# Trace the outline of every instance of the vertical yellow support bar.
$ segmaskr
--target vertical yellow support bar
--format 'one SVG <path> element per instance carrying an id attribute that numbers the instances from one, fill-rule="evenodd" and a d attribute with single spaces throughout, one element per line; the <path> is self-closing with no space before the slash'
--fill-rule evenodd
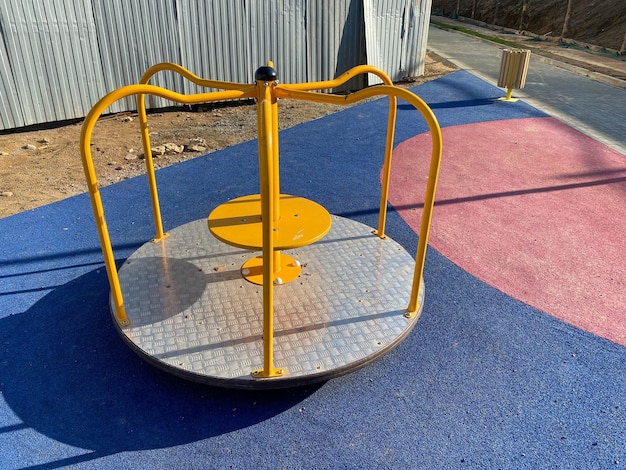
<path id="1" fill-rule="evenodd" d="M 273 222 L 277 223 L 281 216 L 280 203 L 280 174 L 278 132 L 278 101 L 273 91 L 276 81 L 274 79 L 269 85 L 271 91 L 271 111 L 272 123 L 271 127 L 272 145 L 271 144 L 272 153 L 271 157 L 273 161 L 273 189 L 272 193 L 274 213 L 273 214 Z M 281 252 L 274 249 L 274 254 L 273 279 L 280 279 L 279 274 L 282 269 Z M 273 62 L 268 61 L 267 66 L 273 68 Z"/>
<path id="2" fill-rule="evenodd" d="M 153 241 L 157 242 L 169 236 L 163 232 L 163 228 L 159 201 L 152 153 L 145 104 L 145 95 L 139 94 L 137 97 L 137 104 L 138 116 L 140 127 L 147 175 L 152 205 L 154 224 L 155 222 L 155 237 Z"/>
<path id="3" fill-rule="evenodd" d="M 273 183 L 274 189 L 273 193 L 274 205 L 274 220 L 275 222 L 279 220 L 281 215 L 280 210 L 280 183 L 279 158 L 278 129 L 278 108 L 277 99 L 273 91 L 275 84 L 275 79 L 269 86 L 272 91 L 271 96 L 271 111 L 272 123 L 271 127 L 272 135 L 272 156 L 274 168 L 273 169 Z M 267 66 L 273 68 L 274 66 L 272 62 L 268 61 Z"/>
<path id="4" fill-rule="evenodd" d="M 405 313 L 406 318 L 413 318 L 419 310 L 419 299 L 423 276 L 424 266 L 438 176 L 442 154 L 442 136 L 440 127 L 433 112 L 423 100 L 409 91 L 398 87 L 385 85 L 367 88 L 346 97 L 341 97 L 334 95 L 313 94 L 306 91 L 301 91 L 296 87 L 289 85 L 277 87 L 276 92 L 279 96 L 318 102 L 340 103 L 353 103 L 365 98 L 381 95 L 404 99 L 415 107 L 425 119 L 431 134 L 432 144 L 431 161 L 418 242 L 413 280 L 409 305 Z M 383 180 L 388 179 L 391 161 L 391 148 L 393 144 L 393 134 L 391 124 L 391 120 L 395 121 L 395 110 L 396 106 L 394 101 L 393 110 L 389 117 L 386 154 L 385 159 Z M 388 182 L 383 182 L 384 189 L 381 198 L 381 213 L 379 220 L 378 236 L 384 237 L 384 222 L 386 203 L 386 194 L 388 190 Z M 327 88 L 341 84 L 337 81 L 314 83 L 316 88 Z M 369 68 L 367 70 L 360 68 L 364 71 L 371 72 Z M 349 72 L 354 72 L 358 67 Z"/>
<path id="5" fill-rule="evenodd" d="M 97 102 L 86 117 L 81 129 L 80 144 L 81 156 L 88 189 L 107 273 L 112 295 L 116 319 L 121 326 L 131 325 L 125 309 L 110 238 L 105 218 L 103 206 L 96 175 L 91 148 L 91 138 L 96 122 L 106 108 L 116 101 L 131 95 L 138 95 L 153 94 L 173 101 L 191 103 L 213 100 L 232 99 L 251 96 L 251 90 L 249 86 L 243 84 L 239 90 L 186 96 L 150 85 L 138 84 L 120 88 L 108 94 Z M 142 133 L 147 133 L 147 126 L 142 126 Z M 157 226 L 161 226 L 159 213 Z M 139 110 L 143 109 L 145 114 L 145 108 L 141 105 Z M 143 115 L 144 125 L 147 119 Z M 152 183 L 156 184 L 153 177 Z M 158 210 L 158 198 L 156 204 Z"/>
<path id="6" fill-rule="evenodd" d="M 116 319 L 120 325 L 126 326 L 130 325 L 125 309 L 120 285 L 108 230 L 104 214 L 104 210 L 100 194 L 91 151 L 91 137 L 98 118 L 108 104 L 107 99 L 112 95 L 111 102 L 116 94 L 112 93 L 97 103 L 87 116 L 82 127 L 80 140 L 82 161 L 97 230 L 103 254 L 106 270 L 114 305 Z"/>
<path id="7" fill-rule="evenodd" d="M 412 318 L 416 315 L 419 309 L 419 296 L 423 277 L 423 273 L 428 240 L 432 218 L 436 189 L 441 161 L 442 151 L 442 136 L 440 127 L 433 113 L 423 101 L 414 95 L 409 101 L 412 104 L 421 112 L 427 123 L 431 133 L 432 141 L 432 153 L 427 186 L 424 203 L 416 257 L 416 261 L 413 281 L 409 305 L 405 313 L 405 317 Z"/>
<path id="8" fill-rule="evenodd" d="M 274 265 L 275 261 L 274 256 L 275 197 L 275 171 L 273 107 L 274 98 L 273 93 L 273 87 L 277 72 L 269 65 L 258 69 L 255 75 L 257 83 L 257 105 L 260 187 L 262 227 L 263 261 L 263 369 L 251 371 L 254 378 L 265 378 L 281 376 L 285 374 L 285 370 L 274 368 L 273 350 L 274 336 L 273 314 L 274 310 L 273 286 Z"/>
<path id="9" fill-rule="evenodd" d="M 382 239 L 386 238 L 385 232 L 387 209 L 392 155 L 395 132 L 395 127 L 397 108 L 397 98 L 394 96 L 389 96 L 389 110 L 387 130 L 385 153 L 383 168 L 381 195 L 379 213 L 378 228 L 375 234 Z"/>

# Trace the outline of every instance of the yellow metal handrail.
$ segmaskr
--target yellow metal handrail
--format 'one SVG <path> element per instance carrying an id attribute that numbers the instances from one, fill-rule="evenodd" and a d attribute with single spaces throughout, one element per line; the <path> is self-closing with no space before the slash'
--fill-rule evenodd
<path id="1" fill-rule="evenodd" d="M 167 236 L 163 230 L 159 201 L 154 169 L 152 151 L 145 102 L 145 94 L 141 93 L 136 96 L 138 117 L 142 139 L 143 148 L 151 198 L 156 235 L 154 241 L 159 241 Z M 254 90 L 254 86 L 231 82 L 202 79 L 183 67 L 174 63 L 166 62 L 157 64 L 149 68 L 143 75 L 140 80 L 139 84 L 147 84 L 154 75 L 162 71 L 170 71 L 178 74 L 195 84 L 202 87 L 226 90 L 236 90 L 240 91 L 247 88 L 250 91 Z M 250 96 L 242 96 L 242 98 L 250 98 Z M 220 99 L 217 98 L 210 101 L 216 101 Z"/>
<path id="2" fill-rule="evenodd" d="M 278 85 L 275 91 L 278 98 L 290 98 L 324 103 L 339 104 L 351 104 L 371 97 L 385 95 L 403 99 L 414 106 L 423 116 L 429 128 L 432 142 L 431 161 L 420 230 L 412 290 L 409 305 L 406 314 L 407 318 L 413 318 L 419 309 L 418 299 L 420 286 L 422 281 L 427 244 L 432 216 L 436 188 L 442 153 L 442 139 L 441 130 L 437 120 L 432 111 L 422 99 L 405 89 L 387 85 L 375 86 L 358 91 L 348 95 L 339 95 L 316 93 L 298 90 L 290 85 Z M 384 237 L 384 228 L 385 218 L 383 214 L 387 206 L 388 188 L 390 176 L 391 155 L 389 137 L 388 135 L 386 154 L 383 170 L 383 187 L 381 199 L 381 213 L 377 235 Z"/>
<path id="3" fill-rule="evenodd" d="M 91 147 L 91 139 L 94 127 L 98 119 L 109 106 L 119 100 L 134 95 L 142 95 L 150 94 L 181 103 L 186 104 L 234 99 L 251 98 L 255 95 L 255 87 L 250 85 L 241 85 L 239 90 L 235 90 L 185 95 L 152 85 L 142 84 L 126 86 L 109 93 L 99 100 L 86 117 L 81 130 L 80 145 L 81 157 L 100 241 L 113 298 L 116 318 L 121 326 L 129 326 L 129 322 L 125 310 L 114 258 L 93 162 Z M 158 240 L 164 237 L 156 193 L 156 184 L 150 151 L 150 156 L 146 155 L 146 160 L 150 159 L 148 165 L 148 175 L 153 201 L 153 207 Z M 147 135 L 147 124 L 140 124 L 145 127 Z"/>
<path id="4" fill-rule="evenodd" d="M 310 92 L 316 90 L 325 90 L 339 87 L 358 75 L 370 73 L 380 78 L 384 85 L 393 86 L 393 83 L 389 76 L 381 70 L 369 65 L 359 65 L 347 71 L 338 77 L 332 80 L 295 84 L 282 85 L 277 88 L 277 96 L 283 98 L 288 97 L 305 100 L 339 104 L 349 104 L 346 102 L 324 101 L 321 97 L 326 96 L 334 96 L 328 94 L 320 95 L 319 99 L 311 99 L 309 94 L 308 97 L 299 98 L 306 95 L 298 94 L 298 98 L 293 93 L 289 96 L 285 95 L 281 95 L 281 90 L 293 92 Z M 381 238 L 385 238 L 385 231 L 388 197 L 390 170 L 395 130 L 397 103 L 396 97 L 389 94 L 389 107 L 385 151 L 383 169 L 383 176 L 379 209 L 378 229 L 374 232 Z M 344 99 L 351 95 L 335 95 Z"/>
<path id="5" fill-rule="evenodd" d="M 122 327 L 130 324 L 126 313 L 95 171 L 90 147 L 93 130 L 98 119 L 107 108 L 116 101 L 132 95 L 136 95 L 156 232 L 155 242 L 167 237 L 163 230 L 152 157 L 145 104 L 145 95 L 153 95 L 184 104 L 251 98 L 257 99 L 260 188 L 261 201 L 263 260 L 264 360 L 263 369 L 253 372 L 254 377 L 273 377 L 282 375 L 286 372 L 273 366 L 273 276 L 276 253 L 274 249 L 274 225 L 279 216 L 278 145 L 278 124 L 277 99 L 286 98 L 333 104 L 351 104 L 375 96 L 388 96 L 390 105 L 387 130 L 379 220 L 376 236 L 384 238 L 393 142 L 395 127 L 397 98 L 403 99 L 414 106 L 426 120 L 432 139 L 431 162 L 418 243 L 411 295 L 405 316 L 412 318 L 419 309 L 419 295 L 422 281 L 425 257 L 442 151 L 442 139 L 440 127 L 432 111 L 419 97 L 405 89 L 395 87 L 385 73 L 371 66 L 355 67 L 334 80 L 301 84 L 279 85 L 276 80 L 269 78 L 258 79 L 255 85 L 207 80 L 203 80 L 177 64 L 163 63 L 152 67 L 142 76 L 141 83 L 123 87 L 108 94 L 96 103 L 84 121 L 81 132 L 81 156 L 112 295 L 116 319 Z M 221 89 L 226 91 L 211 92 L 185 95 L 152 85 L 146 84 L 154 74 L 165 70 L 172 71 L 200 86 Z M 355 76 L 364 73 L 371 73 L 380 77 L 384 84 L 368 88 L 346 95 L 326 94 L 312 91 L 334 88 L 343 84 Z"/>

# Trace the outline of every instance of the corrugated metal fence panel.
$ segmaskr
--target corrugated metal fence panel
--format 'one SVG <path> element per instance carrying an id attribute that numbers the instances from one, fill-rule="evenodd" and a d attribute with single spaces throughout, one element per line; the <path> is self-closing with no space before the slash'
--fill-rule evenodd
<path id="1" fill-rule="evenodd" d="M 93 0 L 94 16 L 97 32 L 97 43 L 100 50 L 101 66 L 104 72 L 104 86 L 109 91 L 138 82 L 149 67 L 161 62 L 181 62 L 175 2 L 164 0 L 141 1 L 137 0 Z M 177 76 L 167 73 L 160 73 L 149 83 L 181 91 L 182 80 Z M 111 113 L 135 109 L 135 98 L 130 97 L 115 103 L 110 109 Z M 145 103 L 150 107 L 159 107 L 172 105 L 168 101 L 150 96 Z"/>
<path id="2" fill-rule="evenodd" d="M 417 19 L 430 12 L 431 0 L 364 0 L 364 17 L 367 53 L 367 62 L 385 71 L 393 81 L 399 81 L 407 77 L 421 75 L 424 71 L 424 58 L 426 50 L 427 27 L 422 27 Z M 379 79 L 371 77 L 369 84 L 380 83 Z"/>
<path id="3" fill-rule="evenodd" d="M 405 16 L 405 39 L 403 42 L 401 56 L 402 60 L 400 69 L 406 72 L 406 77 L 415 77 L 423 75 L 425 70 L 425 59 L 427 48 L 427 44 L 429 20 L 432 4 L 432 0 L 412 0 Z"/>
<path id="4" fill-rule="evenodd" d="M 252 83 L 255 69 L 269 60 L 274 61 L 281 83 L 291 83 L 332 79 L 355 65 L 369 63 L 383 69 L 395 80 L 422 73 L 431 0 L 90 0 L 0 0 L 0 23 L 2 39 L 0 46 L 0 130 L 85 116 L 98 99 L 114 89 L 137 82 L 150 66 L 166 61 L 180 64 L 203 78 Z M 150 81 L 155 84 L 186 93 L 204 91 L 170 72 L 161 72 Z M 108 111 L 116 112 L 136 109 L 134 97 L 116 102 Z M 341 89 L 357 89 L 376 80 L 372 76 L 357 78 Z M 169 101 L 149 96 L 147 106 L 154 108 L 172 105 Z"/>
<path id="5" fill-rule="evenodd" d="M 306 80 L 306 65 L 305 4 L 304 0 L 215 0 L 211 2 L 200 0 L 178 0 L 182 54 L 182 65 L 200 76 L 218 80 L 233 81 L 243 83 L 253 83 L 255 69 L 271 60 L 275 63 L 281 82 L 300 82 Z M 188 83 L 184 92 L 200 92 L 199 88 Z"/>
<path id="6" fill-rule="evenodd" d="M 308 70 L 307 81 L 329 80 L 334 78 L 354 66 L 365 63 L 364 39 L 362 26 L 363 20 L 362 0 L 343 0 L 331 1 L 307 0 L 307 54 Z M 350 82 L 337 91 L 362 88 L 365 84 L 365 77 L 360 76 Z"/>
<path id="7" fill-rule="evenodd" d="M 306 81 L 307 74 L 306 53 L 307 46 L 306 27 L 306 20 L 307 6 L 305 0 L 250 0 L 246 2 L 248 6 L 248 19 L 250 34 L 250 53 L 249 60 L 253 71 L 271 60 L 274 64 L 281 83 L 294 83 Z"/>
<path id="8" fill-rule="evenodd" d="M 31 0 L 18 2 L 5 2 L 2 6 L 2 35 L 6 46 L 6 59 L 13 79 L 9 89 L 3 91 L 3 96 L 13 96 L 17 93 L 20 111 L 12 113 L 16 123 L 26 125 L 85 116 L 85 108 L 90 107 L 96 96 L 103 94 L 105 88 L 93 86 L 103 82 L 94 65 L 99 62 L 97 50 L 89 45 L 96 44 L 90 4 L 77 0 L 49 0 L 45 2 Z"/>
<path id="9" fill-rule="evenodd" d="M 3 128 L 11 128 L 20 127 L 25 125 L 24 117 L 22 111 L 22 107 L 19 100 L 19 95 L 11 65 L 7 41 L 0 42 L 0 122 Z M 3 37 L 9 37 L 10 27 L 8 23 L 8 16 L 6 13 L 6 5 L 3 3 L 0 7 L 0 31 Z"/>
<path id="10" fill-rule="evenodd" d="M 278 30 L 277 45 L 276 65 L 280 67 L 282 78 L 280 80 L 286 83 L 300 83 L 307 80 L 307 63 L 306 58 L 307 40 L 306 31 L 307 27 L 306 22 L 306 0 L 301 0 L 297 1 L 281 0 L 279 8 L 282 13 L 282 16 Z M 258 58 L 252 57 L 253 62 L 262 65 L 262 54 Z"/>
<path id="11" fill-rule="evenodd" d="M 249 61 L 249 51 L 250 35 L 244 0 L 216 0 L 209 2 L 202 0 L 178 0 L 178 9 L 179 29 L 181 49 L 181 64 L 200 77 L 218 80 L 252 83 L 253 77 Z M 183 92 L 195 93 L 208 91 L 186 81 Z"/>
<path id="12" fill-rule="evenodd" d="M 6 39 L 9 59 L 15 78 L 15 83 L 18 94 L 23 115 L 23 120 L 26 124 L 30 124 L 47 120 L 44 113 L 47 107 L 43 100 L 47 98 L 47 93 L 41 94 L 41 86 L 46 74 L 41 70 L 36 70 L 43 67 L 42 47 L 38 33 L 40 26 L 32 11 L 32 2 L 16 2 L 3 5 L 8 11 L 10 20 L 9 24 L 11 35 Z"/>
<path id="13" fill-rule="evenodd" d="M 363 0 L 365 34 L 367 39 L 366 42 L 367 60 L 369 64 L 377 67 L 389 73 L 388 63 L 390 58 L 386 56 L 386 46 L 391 43 L 396 43 L 381 37 L 385 34 L 394 34 L 397 29 L 397 12 L 392 12 L 391 20 L 388 25 L 383 21 L 386 11 L 383 12 L 382 6 L 387 10 L 389 2 L 384 0 Z M 374 84 L 381 83 L 380 79 L 373 77 L 368 80 L 368 84 Z M 398 2 L 394 0 L 390 0 L 394 3 Z"/>

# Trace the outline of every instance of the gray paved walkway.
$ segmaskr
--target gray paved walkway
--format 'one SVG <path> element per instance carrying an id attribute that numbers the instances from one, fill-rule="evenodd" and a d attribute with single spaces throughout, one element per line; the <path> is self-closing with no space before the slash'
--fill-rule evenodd
<path id="1" fill-rule="evenodd" d="M 521 98 L 526 102 L 626 155 L 626 89 L 611 86 L 549 64 L 531 56 L 525 89 L 514 90 L 513 96 Z M 503 46 L 458 32 L 430 26 L 428 44 L 428 49 L 464 69 L 493 84 L 497 83 Z"/>

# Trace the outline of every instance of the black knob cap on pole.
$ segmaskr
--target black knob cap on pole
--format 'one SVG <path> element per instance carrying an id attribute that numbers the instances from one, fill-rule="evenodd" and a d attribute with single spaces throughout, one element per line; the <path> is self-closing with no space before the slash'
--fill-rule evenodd
<path id="1" fill-rule="evenodd" d="M 273 67 L 265 65 L 267 66 L 262 66 L 257 69 L 255 73 L 255 81 L 262 81 L 267 82 L 272 81 L 276 81 L 278 77 L 277 72 Z"/>

